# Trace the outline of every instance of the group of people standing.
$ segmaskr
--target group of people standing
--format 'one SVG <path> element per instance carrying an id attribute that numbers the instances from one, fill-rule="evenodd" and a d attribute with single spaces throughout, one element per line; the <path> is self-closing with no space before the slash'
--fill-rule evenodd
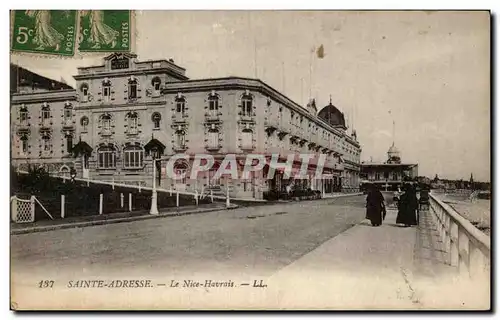
<path id="1" fill-rule="evenodd" d="M 403 192 L 397 201 L 398 213 L 396 223 L 409 227 L 414 225 L 418 225 L 419 201 L 418 202 L 416 187 L 410 184 L 403 184 Z M 366 218 L 371 221 L 372 226 L 380 226 L 385 218 L 386 214 L 385 200 L 383 195 L 376 185 L 371 184 L 368 193 L 366 201 L 366 207 L 367 209 Z"/>

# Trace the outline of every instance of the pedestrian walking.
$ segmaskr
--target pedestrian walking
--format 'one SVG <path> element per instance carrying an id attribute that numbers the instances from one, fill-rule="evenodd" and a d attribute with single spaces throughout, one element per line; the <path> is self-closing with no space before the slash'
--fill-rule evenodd
<path id="1" fill-rule="evenodd" d="M 370 184 L 368 194 L 366 200 L 366 207 L 367 209 L 366 218 L 371 221 L 372 226 L 381 226 L 382 222 L 385 217 L 385 207 L 384 198 L 381 192 L 374 184 Z"/>
<path id="2" fill-rule="evenodd" d="M 418 200 L 416 194 L 416 188 L 409 184 L 405 184 L 403 187 L 403 193 L 400 197 L 400 204 L 398 209 L 398 213 L 396 221 L 397 224 L 403 224 L 406 228 L 418 224 L 417 219 L 417 213 L 419 209 L 418 206 Z"/>

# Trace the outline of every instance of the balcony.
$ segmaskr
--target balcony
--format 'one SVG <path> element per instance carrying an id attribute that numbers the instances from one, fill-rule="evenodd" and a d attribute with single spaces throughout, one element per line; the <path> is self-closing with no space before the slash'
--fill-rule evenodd
<path id="1" fill-rule="evenodd" d="M 223 114 L 219 112 L 210 111 L 205 113 L 205 122 L 221 122 L 220 116 Z"/>
<path id="2" fill-rule="evenodd" d="M 30 123 L 29 125 L 28 121 L 20 121 L 17 126 L 17 132 L 20 133 L 28 133 L 30 130 Z"/>
<path id="3" fill-rule="evenodd" d="M 172 117 L 173 123 L 178 124 L 183 124 L 187 123 L 187 121 L 188 115 L 186 114 L 176 113 L 172 115 Z"/>
<path id="4" fill-rule="evenodd" d="M 138 128 L 129 128 L 126 130 L 126 134 L 129 135 L 138 135 L 139 133 L 139 132 Z"/>
<path id="5" fill-rule="evenodd" d="M 183 144 L 184 145 L 175 145 L 172 147 L 175 152 L 184 152 L 188 149 L 187 145 Z"/>
<path id="6" fill-rule="evenodd" d="M 75 124 L 72 118 L 67 118 L 69 119 L 64 119 L 62 125 L 64 130 L 74 130 L 75 128 Z"/>
<path id="7" fill-rule="evenodd" d="M 101 136 L 107 137 L 112 135 L 112 133 L 111 129 L 107 128 L 103 128 L 100 133 Z"/>
<path id="8" fill-rule="evenodd" d="M 207 151 L 217 151 L 221 149 L 222 147 L 222 145 L 218 144 L 220 145 L 206 145 L 205 148 Z"/>

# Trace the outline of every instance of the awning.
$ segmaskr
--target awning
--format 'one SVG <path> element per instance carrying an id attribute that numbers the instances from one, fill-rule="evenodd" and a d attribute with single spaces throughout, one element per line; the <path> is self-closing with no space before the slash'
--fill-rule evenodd
<path id="1" fill-rule="evenodd" d="M 154 138 L 152 138 L 144 147 L 145 150 L 147 154 L 149 154 L 151 150 L 157 149 L 159 153 L 159 155 L 163 155 L 166 146 L 158 140 Z"/>
<path id="2" fill-rule="evenodd" d="M 81 139 L 73 148 L 72 150 L 71 150 L 74 157 L 76 157 L 80 155 L 85 155 L 90 156 L 93 150 L 85 141 L 81 141 Z"/>

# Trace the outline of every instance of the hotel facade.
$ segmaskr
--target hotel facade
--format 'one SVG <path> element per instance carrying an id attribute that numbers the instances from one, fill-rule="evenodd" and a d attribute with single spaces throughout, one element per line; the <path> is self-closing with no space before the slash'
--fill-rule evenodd
<path id="1" fill-rule="evenodd" d="M 359 187 L 360 160 L 361 148 L 355 133 L 348 134 L 343 114 L 331 103 L 318 112 L 313 99 L 304 108 L 260 80 L 237 77 L 189 80 L 183 68 L 175 64 L 173 60 L 139 61 L 135 54 L 119 54 L 105 56 L 102 65 L 80 68 L 75 76 L 76 90 L 56 82 L 56 88 L 21 82 L 15 93 L 11 93 L 12 164 L 24 171 L 31 164 L 43 165 L 52 173 L 67 175 L 73 167 L 78 177 L 137 185 L 150 186 L 153 181 L 153 164 L 157 166 L 157 185 L 166 189 L 172 188 L 191 191 L 212 189 L 216 192 L 224 192 L 228 189 L 231 196 L 245 198 L 262 198 L 265 191 L 282 191 L 290 183 L 326 193 Z M 285 162 L 290 153 L 295 155 L 294 169 L 301 167 L 299 154 L 312 154 L 317 158 L 322 154 L 325 159 L 322 179 L 315 179 L 316 166 L 313 160 L 308 166 L 308 178 L 299 180 L 289 179 L 278 169 L 272 179 L 267 179 L 268 164 L 263 170 L 254 172 L 246 179 L 232 179 L 228 176 L 214 177 L 221 160 L 228 154 L 236 155 L 239 170 L 245 165 L 245 155 L 250 153 L 265 155 L 279 154 L 279 160 Z M 192 180 L 188 177 L 176 180 L 165 175 L 165 165 L 169 158 L 178 153 L 189 155 L 210 154 L 216 159 L 213 168 Z M 189 172 L 193 161 L 176 161 L 174 169 L 176 173 Z"/>

